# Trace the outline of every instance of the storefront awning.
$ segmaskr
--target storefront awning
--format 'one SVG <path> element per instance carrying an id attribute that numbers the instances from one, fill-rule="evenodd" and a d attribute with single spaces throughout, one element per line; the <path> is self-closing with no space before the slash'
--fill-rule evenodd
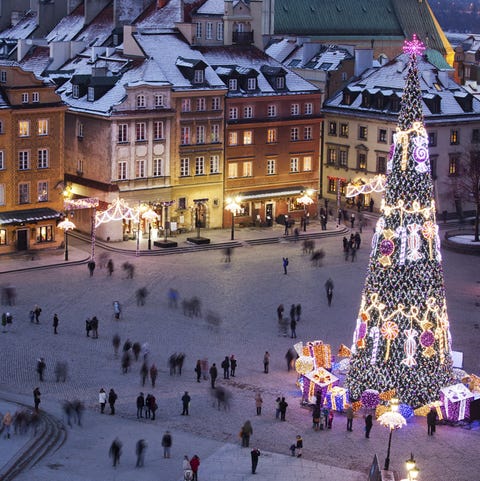
<path id="1" fill-rule="evenodd" d="M 299 187 L 282 188 L 266 190 L 251 191 L 242 193 L 239 194 L 242 200 L 248 200 L 266 198 L 276 197 L 280 197 L 300 194 L 306 190 L 304 186 L 297 186 Z"/>
<path id="2" fill-rule="evenodd" d="M 49 208 L 38 208 L 36 209 L 18 210 L 16 211 L 0 212 L 0 225 L 16 225 L 37 222 L 45 220 L 61 218 L 62 214 L 61 213 Z"/>

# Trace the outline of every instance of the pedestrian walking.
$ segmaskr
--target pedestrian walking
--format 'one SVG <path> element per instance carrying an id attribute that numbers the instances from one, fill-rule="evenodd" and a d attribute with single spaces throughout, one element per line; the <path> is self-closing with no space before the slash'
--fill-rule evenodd
<path id="1" fill-rule="evenodd" d="M 260 454 L 261 454 L 258 448 L 255 447 L 251 452 L 251 462 L 252 474 L 255 474 L 256 472 L 257 467 Z"/>
<path id="2" fill-rule="evenodd" d="M 118 463 L 119 464 L 120 460 L 122 444 L 118 438 L 115 438 L 110 447 L 109 454 L 109 455 L 112 459 L 113 465 L 113 467 L 116 467 Z"/>
<path id="3" fill-rule="evenodd" d="M 209 363 L 207 358 L 203 358 L 201 361 L 201 366 L 203 379 L 206 380 L 208 379 L 209 371 Z"/>
<path id="4" fill-rule="evenodd" d="M 55 313 L 53 318 L 53 322 L 54 334 L 58 334 L 57 330 L 59 322 L 59 319 L 57 314 Z"/>
<path id="5" fill-rule="evenodd" d="M 284 308 L 283 304 L 280 304 L 277 308 L 277 313 L 278 321 L 281 322 L 283 321 L 283 316 Z"/>
<path id="6" fill-rule="evenodd" d="M 151 382 L 152 388 L 155 388 L 156 381 L 158 373 L 158 370 L 155 364 L 153 363 L 149 371 Z"/>
<path id="7" fill-rule="evenodd" d="M 196 454 L 191 458 L 190 463 L 191 469 L 193 473 L 193 481 L 198 481 L 198 472 L 200 464 L 200 458 Z"/>
<path id="8" fill-rule="evenodd" d="M 353 431 L 353 426 L 354 412 L 352 407 L 349 403 L 347 406 L 346 412 L 347 422 L 347 431 Z"/>
<path id="9" fill-rule="evenodd" d="M 250 421 L 248 420 L 247 420 L 242 427 L 240 433 L 240 435 L 242 443 L 242 447 L 249 447 L 249 442 L 250 438 L 253 433 L 253 429 Z"/>
<path id="10" fill-rule="evenodd" d="M 325 287 L 327 298 L 328 306 L 330 307 L 332 302 L 333 296 L 334 284 L 331 278 L 330 278 L 326 281 L 325 286 Z"/>
<path id="11" fill-rule="evenodd" d="M 357 248 L 356 250 L 355 246 L 351 246 L 350 250 L 351 258 L 351 262 L 354 262 L 356 258 Z"/>
<path id="12" fill-rule="evenodd" d="M 218 375 L 218 371 L 215 363 L 213 363 L 209 371 L 211 383 L 211 388 L 214 389 L 215 387 L 215 383 Z"/>
<path id="13" fill-rule="evenodd" d="M 280 416 L 280 420 L 282 421 L 286 421 L 286 412 L 288 405 L 288 404 L 285 399 L 285 397 L 282 397 L 280 403 L 279 402 Z"/>
<path id="14" fill-rule="evenodd" d="M 95 269 L 96 265 L 95 261 L 92 258 L 87 264 L 88 269 L 90 274 L 90 277 L 92 277 Z"/>
<path id="15" fill-rule="evenodd" d="M 141 367 L 140 372 L 142 383 L 142 387 L 144 387 L 148 376 L 149 372 L 148 366 L 146 362 L 143 362 Z"/>
<path id="16" fill-rule="evenodd" d="M 94 339 L 98 339 L 98 329 L 99 321 L 97 317 L 95 316 L 93 316 L 90 322 L 91 329 L 92 333 L 92 338 Z"/>
<path id="17" fill-rule="evenodd" d="M 289 261 L 287 257 L 283 257 L 283 264 L 284 274 L 287 275 L 287 268 L 289 264 Z"/>
<path id="18" fill-rule="evenodd" d="M 281 398 L 279 397 L 277 397 L 275 403 L 275 418 L 278 419 L 280 418 L 280 406 Z"/>
<path id="19" fill-rule="evenodd" d="M 322 410 L 323 421 L 322 424 L 323 425 L 326 430 L 328 426 L 329 409 L 328 407 L 324 407 Z"/>
<path id="20" fill-rule="evenodd" d="M 268 351 L 265 351 L 264 358 L 263 356 L 264 373 L 268 373 L 269 371 L 269 369 L 270 355 Z"/>
<path id="21" fill-rule="evenodd" d="M 189 406 L 191 399 L 187 390 L 185 392 L 181 399 L 182 401 L 183 410 L 182 411 L 182 415 L 189 415 Z"/>
<path id="22" fill-rule="evenodd" d="M 112 339 L 112 344 L 114 349 L 114 353 L 115 357 L 118 357 L 118 352 L 121 340 L 119 335 L 115 333 Z"/>
<path id="23" fill-rule="evenodd" d="M 313 430 L 318 431 L 320 428 L 320 417 L 321 415 L 320 404 L 315 404 L 312 411 L 312 426 Z"/>
<path id="24" fill-rule="evenodd" d="M 113 388 L 111 388 L 109 392 L 108 399 L 109 404 L 110 408 L 110 415 L 114 415 L 115 413 L 115 405 L 117 398 L 118 397 Z"/>
<path id="25" fill-rule="evenodd" d="M 142 392 L 140 392 L 136 399 L 137 415 L 137 419 L 142 418 L 143 418 L 143 412 L 145 405 L 145 400 L 144 393 Z"/>
<path id="26" fill-rule="evenodd" d="M 224 360 L 222 361 L 221 366 L 223 369 L 223 378 L 225 379 L 229 379 L 230 362 L 228 356 L 225 356 Z"/>
<path id="27" fill-rule="evenodd" d="M 201 365 L 201 361 L 199 360 L 198 359 L 194 370 L 195 374 L 196 372 L 197 382 L 200 382 L 202 371 Z"/>
<path id="28" fill-rule="evenodd" d="M 39 389 L 39 387 L 36 387 L 33 392 L 34 402 L 34 406 L 36 414 L 37 413 L 39 412 L 39 406 L 41 402 L 41 393 Z"/>
<path id="29" fill-rule="evenodd" d="M 302 310 L 301 304 L 297 304 L 295 308 L 296 320 L 297 322 L 300 321 L 301 314 Z"/>
<path id="30" fill-rule="evenodd" d="M 287 363 L 287 371 L 289 371 L 293 368 L 293 364 L 296 357 L 296 355 L 295 351 L 291 348 L 289 348 L 285 356 Z"/>
<path id="31" fill-rule="evenodd" d="M 255 400 L 256 412 L 257 415 L 261 415 L 262 406 L 263 404 L 263 400 L 260 392 L 257 392 L 255 396 Z"/>
<path id="32" fill-rule="evenodd" d="M 231 377 L 235 377 L 235 374 L 237 366 L 237 361 L 234 356 L 233 353 L 230 357 L 230 375 Z"/>
<path id="33" fill-rule="evenodd" d="M 302 457 L 303 451 L 303 440 L 301 436 L 302 435 L 297 435 L 296 437 L 295 452 L 297 457 Z"/>
<path id="34" fill-rule="evenodd" d="M 163 457 L 166 458 L 170 458 L 171 447 L 173 442 L 171 433 L 167 430 L 164 434 L 161 442 L 163 449 Z"/>
<path id="35" fill-rule="evenodd" d="M 365 437 L 368 438 L 369 438 L 370 432 L 372 428 L 373 424 L 373 419 L 371 414 L 368 414 L 365 418 Z"/>
<path id="36" fill-rule="evenodd" d="M 85 322 L 86 337 L 90 337 L 90 333 L 92 328 L 91 323 L 91 319 L 89 318 L 87 318 Z"/>
<path id="37" fill-rule="evenodd" d="M 103 415 L 105 407 L 107 399 L 107 395 L 105 389 L 102 387 L 99 392 L 99 399 L 100 411 Z"/>
<path id="38" fill-rule="evenodd" d="M 143 439 L 141 439 L 137 441 L 136 446 L 136 454 L 137 458 L 135 467 L 143 467 L 144 465 L 144 458 L 147 445 L 146 441 Z"/>
<path id="39" fill-rule="evenodd" d="M 351 230 L 352 229 L 354 228 L 355 220 L 355 215 L 353 212 L 350 217 Z"/>
<path id="40" fill-rule="evenodd" d="M 112 275 L 114 271 L 114 264 L 112 259 L 110 258 L 107 263 L 107 269 L 109 276 L 113 276 Z"/>
<path id="41" fill-rule="evenodd" d="M 10 439 L 11 433 L 12 415 L 8 410 L 3 417 L 2 421 L 3 427 L 3 432 L 5 433 L 5 437 L 6 439 Z"/>
<path id="42" fill-rule="evenodd" d="M 328 429 L 332 429 L 333 422 L 334 416 L 334 411 L 333 409 L 329 409 L 328 416 Z"/>
<path id="43" fill-rule="evenodd" d="M 291 334 L 291 338 L 295 338 L 297 337 L 296 332 L 296 327 L 297 323 L 295 319 L 291 319 L 290 324 Z"/>
<path id="44" fill-rule="evenodd" d="M 38 325 L 39 323 L 39 318 L 42 311 L 42 309 L 37 305 L 36 304 L 33 310 L 35 319 L 35 321 Z"/>
<path id="45" fill-rule="evenodd" d="M 341 224 L 343 215 L 341 209 L 338 209 L 337 218 L 337 227 Z"/>
<path id="46" fill-rule="evenodd" d="M 46 364 L 44 358 L 42 357 L 37 360 L 37 372 L 39 376 L 39 379 L 42 383 L 44 380 L 44 372 L 46 368 Z"/>
<path id="47" fill-rule="evenodd" d="M 296 308 L 295 304 L 292 304 L 290 310 L 290 319 L 291 321 L 296 319 Z"/>
<path id="48" fill-rule="evenodd" d="M 433 436 L 436 430 L 436 424 L 437 414 L 435 408 L 431 408 L 427 415 L 427 433 L 429 436 Z"/>

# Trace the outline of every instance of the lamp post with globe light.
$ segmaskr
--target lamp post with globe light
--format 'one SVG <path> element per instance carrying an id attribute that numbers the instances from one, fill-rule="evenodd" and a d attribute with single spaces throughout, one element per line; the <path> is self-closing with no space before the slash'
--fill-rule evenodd
<path id="1" fill-rule="evenodd" d="M 411 457 L 405 462 L 407 471 L 407 476 L 409 477 L 400 481 L 415 481 L 418 479 L 419 471 L 417 467 L 416 466 L 416 462 L 414 458 L 413 453 L 411 453 Z"/>
<path id="2" fill-rule="evenodd" d="M 68 231 L 76 228 L 76 225 L 71 221 L 67 218 L 66 218 L 56 226 L 64 231 L 64 243 L 65 247 L 64 254 L 64 260 L 67 262 L 69 258 L 68 253 Z"/>
<path id="3" fill-rule="evenodd" d="M 242 208 L 240 204 L 241 200 L 241 196 L 237 196 L 234 198 L 227 198 L 226 200 L 226 204 L 225 209 L 230 212 L 231 212 L 231 238 L 232 242 L 234 240 L 235 228 L 235 215 L 242 210 Z"/>
<path id="4" fill-rule="evenodd" d="M 152 221 L 157 220 L 159 217 L 157 213 L 155 212 L 150 208 L 143 213 L 142 214 L 142 219 L 145 219 L 148 223 L 148 250 L 151 250 L 151 225 Z"/>
<path id="5" fill-rule="evenodd" d="M 406 420 L 398 411 L 399 407 L 399 403 L 398 399 L 392 398 L 390 401 L 390 410 L 379 416 L 378 420 L 381 425 L 385 427 L 389 428 L 389 439 L 388 444 L 387 455 L 385 461 L 384 469 L 389 471 L 390 459 L 390 454 L 392 435 L 394 430 L 402 428 L 406 424 Z"/>
<path id="6" fill-rule="evenodd" d="M 297 202 L 303 205 L 304 210 L 303 219 L 303 228 L 304 232 L 306 231 L 307 219 L 307 206 L 313 204 L 314 201 L 313 201 L 311 197 L 314 193 L 313 189 L 307 189 L 306 191 L 302 192 L 303 195 L 297 199 Z"/>

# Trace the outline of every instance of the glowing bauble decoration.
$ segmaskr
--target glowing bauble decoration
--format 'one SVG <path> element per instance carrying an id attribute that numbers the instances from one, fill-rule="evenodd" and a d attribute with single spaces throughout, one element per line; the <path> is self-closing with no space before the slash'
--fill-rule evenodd
<path id="1" fill-rule="evenodd" d="M 371 389 L 366 389 L 361 395 L 361 401 L 363 406 L 368 409 L 374 409 L 380 402 L 380 398 L 379 393 L 377 390 Z"/>
<path id="2" fill-rule="evenodd" d="M 435 352 L 434 348 L 432 346 L 434 345 L 435 339 L 434 333 L 430 330 L 426 330 L 421 334 L 420 339 L 420 344 L 425 348 L 423 352 L 423 356 L 429 357 L 433 356 Z"/>

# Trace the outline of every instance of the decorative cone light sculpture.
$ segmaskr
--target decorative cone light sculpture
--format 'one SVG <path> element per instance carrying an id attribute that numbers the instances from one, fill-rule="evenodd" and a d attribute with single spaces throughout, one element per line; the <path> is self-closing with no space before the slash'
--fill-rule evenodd
<path id="1" fill-rule="evenodd" d="M 346 382 L 352 400 L 358 400 L 366 389 L 373 389 L 382 392 L 394 389 L 401 402 L 416 407 L 438 399 L 440 389 L 452 381 L 451 341 L 445 296 L 438 229 L 435 217 L 435 207 L 428 148 L 428 136 L 424 126 L 421 104 L 422 100 L 417 65 L 417 56 L 423 53 L 424 45 L 414 36 L 412 41 L 405 41 L 404 50 L 408 68 L 396 132 L 390 153 L 385 191 L 379 219 L 374 232 L 368 270 L 353 338 L 352 355 Z"/>

